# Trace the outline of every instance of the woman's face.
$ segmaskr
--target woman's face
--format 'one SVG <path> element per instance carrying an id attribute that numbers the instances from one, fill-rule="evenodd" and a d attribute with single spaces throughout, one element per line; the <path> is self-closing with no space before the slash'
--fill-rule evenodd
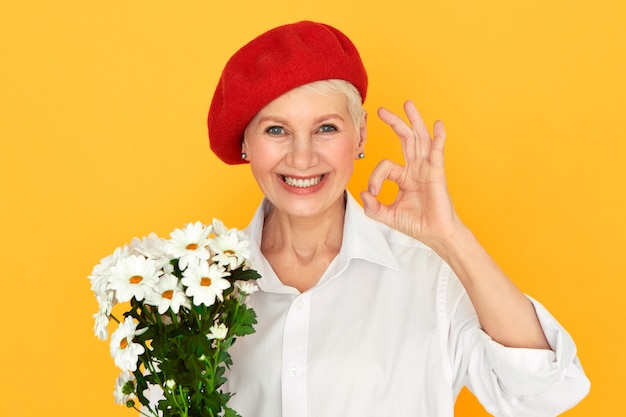
<path id="1" fill-rule="evenodd" d="M 353 171 L 355 159 L 363 149 L 365 138 L 365 120 L 359 127 L 355 126 L 348 111 L 346 95 L 340 93 L 327 95 L 303 89 L 295 89 L 284 94 L 264 107 L 246 127 L 242 151 L 246 153 L 253 174 L 263 193 L 276 208 L 291 216 L 308 217 L 323 215 L 343 202 L 343 193 Z"/>

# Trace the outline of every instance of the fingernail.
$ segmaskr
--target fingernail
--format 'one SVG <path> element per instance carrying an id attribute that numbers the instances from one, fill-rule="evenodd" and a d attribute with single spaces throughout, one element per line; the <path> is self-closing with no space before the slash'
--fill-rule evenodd
<path id="1" fill-rule="evenodd" d="M 375 188 L 373 184 L 372 186 L 371 183 L 368 188 L 369 192 L 376 196 L 377 194 L 376 188 Z"/>

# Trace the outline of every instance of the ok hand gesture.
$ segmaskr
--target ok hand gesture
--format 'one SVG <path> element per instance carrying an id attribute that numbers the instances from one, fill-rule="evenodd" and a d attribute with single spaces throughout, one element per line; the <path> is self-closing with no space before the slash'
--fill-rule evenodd
<path id="1" fill-rule="evenodd" d="M 378 116 L 391 127 L 401 142 L 405 163 L 401 165 L 388 160 L 382 160 L 373 171 L 370 177 L 368 190 L 361 193 L 365 211 L 367 215 L 419 240 L 436 250 L 457 232 L 460 228 L 464 227 L 457 216 L 448 193 L 444 170 L 444 149 L 445 133 L 442 121 L 435 122 L 432 139 L 425 124 L 412 101 L 407 101 L 403 107 L 410 124 L 405 123 L 401 117 L 384 108 L 378 109 Z M 385 180 L 395 181 L 399 189 L 394 202 L 389 205 L 383 204 L 376 198 Z"/>

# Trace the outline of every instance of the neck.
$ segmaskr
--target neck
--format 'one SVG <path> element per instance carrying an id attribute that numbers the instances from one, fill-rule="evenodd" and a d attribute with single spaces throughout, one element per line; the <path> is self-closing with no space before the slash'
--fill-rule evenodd
<path id="1" fill-rule="evenodd" d="M 345 202 L 342 196 L 328 211 L 319 216 L 313 217 L 304 217 L 292 216 L 274 209 L 266 216 L 263 230 L 262 249 L 284 250 L 290 248 L 298 252 L 306 252 L 327 249 L 339 249 L 342 241 L 345 210 Z"/>
<path id="2" fill-rule="evenodd" d="M 303 292 L 315 285 L 341 248 L 345 210 L 345 202 L 343 197 L 322 215 L 314 218 L 291 216 L 274 208 L 265 218 L 261 246 L 261 251 L 272 266 L 281 281 L 286 285 L 294 287 Z"/>

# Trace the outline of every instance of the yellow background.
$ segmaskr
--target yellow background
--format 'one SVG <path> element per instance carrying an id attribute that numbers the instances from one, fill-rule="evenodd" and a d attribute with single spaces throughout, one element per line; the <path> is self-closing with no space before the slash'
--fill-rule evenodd
<path id="1" fill-rule="evenodd" d="M 244 227 L 261 197 L 246 167 L 225 167 L 208 150 L 205 122 L 206 112 L 223 64 L 238 47 L 271 26 L 304 19 L 323 21 L 341 28 L 358 45 L 372 80 L 366 106 L 371 116 L 366 160 L 360 161 L 350 189 L 356 193 L 366 186 L 368 174 L 380 157 L 400 158 L 398 142 L 374 115 L 380 104 L 399 112 L 404 99 L 413 98 L 429 123 L 443 118 L 448 132 L 446 160 L 451 192 L 459 212 L 501 265 L 523 290 L 543 302 L 577 339 L 580 357 L 592 383 L 592 393 L 567 416 L 614 416 L 623 413 L 625 324 L 624 280 L 625 192 L 626 10 L 622 0 L 471 0 L 368 0 L 268 1 L 43 1 L 3 1 L 0 7 L 0 147 L 2 280 L 0 310 L 0 416 L 126 416 L 135 414 L 113 403 L 112 393 L 117 371 L 108 352 L 108 344 L 93 337 L 91 315 L 98 309 L 86 277 L 99 260 L 132 238 L 154 231 L 163 236 L 190 221 L 220 218 L 230 227 Z M 458 416 L 486 415 L 466 392 L 457 403 Z"/>

